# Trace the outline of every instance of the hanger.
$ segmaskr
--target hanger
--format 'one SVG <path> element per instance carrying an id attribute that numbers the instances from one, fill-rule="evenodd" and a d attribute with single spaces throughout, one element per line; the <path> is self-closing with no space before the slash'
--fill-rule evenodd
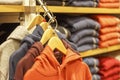
<path id="1" fill-rule="evenodd" d="M 56 48 L 57 49 L 63 53 L 65 56 L 67 51 L 64 45 L 55 32 L 54 28 L 53 30 L 52 27 L 51 27 L 46 30 L 45 31 L 40 41 L 44 46 L 48 41 L 48 44 L 47 44 L 52 50 L 53 52 Z"/>
<path id="2" fill-rule="evenodd" d="M 47 45 L 52 49 L 53 52 L 55 49 L 57 49 L 63 53 L 65 56 L 67 51 L 67 50 L 60 39 L 59 38 L 54 36 L 55 37 L 52 37 L 49 41 Z"/>
<path id="3" fill-rule="evenodd" d="M 44 46 L 47 42 L 52 36 L 56 36 L 57 35 L 53 33 L 53 29 L 51 28 L 47 28 L 49 29 L 46 29 L 42 36 L 41 40 L 40 41 Z"/>
<path id="4" fill-rule="evenodd" d="M 27 28 L 29 30 L 31 30 L 36 24 L 40 24 L 42 22 L 46 20 L 39 14 L 37 14 L 31 21 L 28 25 Z"/>
<path id="5" fill-rule="evenodd" d="M 44 31 L 50 27 L 51 27 L 49 23 L 47 22 L 42 22 L 40 25 Z"/>

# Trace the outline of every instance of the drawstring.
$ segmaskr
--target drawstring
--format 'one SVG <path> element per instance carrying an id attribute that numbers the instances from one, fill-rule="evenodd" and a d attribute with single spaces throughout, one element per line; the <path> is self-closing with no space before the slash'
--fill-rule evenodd
<path id="1" fill-rule="evenodd" d="M 58 70 L 58 80 L 62 79 L 61 78 L 61 71 L 60 66 L 57 66 Z"/>

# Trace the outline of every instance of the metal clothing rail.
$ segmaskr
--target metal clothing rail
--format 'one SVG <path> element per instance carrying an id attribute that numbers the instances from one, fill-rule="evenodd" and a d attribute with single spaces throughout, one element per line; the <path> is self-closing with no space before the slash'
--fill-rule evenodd
<path id="1" fill-rule="evenodd" d="M 56 18 L 55 20 L 55 17 L 52 12 L 49 11 L 51 10 L 48 10 L 47 6 L 44 4 L 42 0 L 37 0 L 42 8 L 44 9 L 45 15 L 47 15 L 48 16 L 50 20 L 48 20 L 52 23 L 55 22 Z"/>

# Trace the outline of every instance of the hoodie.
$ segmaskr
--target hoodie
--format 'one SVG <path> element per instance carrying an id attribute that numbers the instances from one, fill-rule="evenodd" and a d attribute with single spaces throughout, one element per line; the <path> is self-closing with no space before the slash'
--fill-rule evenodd
<path id="1" fill-rule="evenodd" d="M 54 55 L 54 53 L 49 46 L 46 46 L 42 52 L 40 56 L 37 57 L 35 62 L 31 69 L 29 69 L 26 73 L 24 77 L 24 80 L 92 80 L 91 74 L 87 65 L 83 62 L 82 61 L 81 56 L 77 54 L 68 48 L 66 53 L 67 53 L 63 60 L 62 59 L 62 64 L 59 64 L 59 63 L 56 59 Z"/>
<path id="2" fill-rule="evenodd" d="M 20 43 L 24 37 L 28 35 L 29 33 L 25 28 L 24 26 L 18 26 L 10 35 L 5 42 L 0 45 L 0 80 L 7 80 L 8 75 L 9 73 L 8 74 L 9 68 L 9 59 L 12 53 L 18 49 L 20 45 Z"/>
<path id="3" fill-rule="evenodd" d="M 33 33 L 27 36 L 22 40 L 20 48 L 13 53 L 10 57 L 9 64 L 9 73 L 10 77 L 9 75 L 9 80 L 13 80 L 13 77 L 15 73 L 16 66 L 19 61 L 23 56 L 24 58 L 24 56 L 28 50 L 34 43 L 34 42 L 39 41 L 40 41 L 42 35 L 44 31 L 43 31 L 42 27 L 38 26 L 37 26 L 35 30 L 34 29 Z"/>

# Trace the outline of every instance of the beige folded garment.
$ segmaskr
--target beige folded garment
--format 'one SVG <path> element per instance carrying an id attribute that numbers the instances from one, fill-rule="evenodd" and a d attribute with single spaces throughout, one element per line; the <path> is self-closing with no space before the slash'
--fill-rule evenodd
<path id="1" fill-rule="evenodd" d="M 0 0 L 0 4 L 4 4 L 2 5 L 7 4 L 14 4 L 18 5 L 19 3 L 19 5 L 23 3 L 23 0 Z"/>

